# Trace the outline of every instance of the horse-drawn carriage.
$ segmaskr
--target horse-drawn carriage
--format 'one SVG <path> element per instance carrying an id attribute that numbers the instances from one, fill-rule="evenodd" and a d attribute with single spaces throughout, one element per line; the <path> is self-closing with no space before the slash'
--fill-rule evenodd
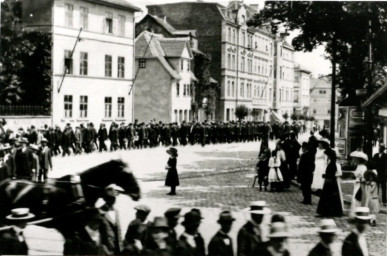
<path id="1" fill-rule="evenodd" d="M 123 189 L 122 193 L 129 195 L 133 200 L 137 201 L 140 197 L 140 189 L 136 179 L 125 163 L 120 160 L 113 160 L 97 166 L 96 166 L 85 171 L 76 176 L 72 175 L 67 175 L 57 179 L 51 179 L 44 183 L 37 183 L 25 180 L 17 180 L 7 179 L 0 182 L 0 222 L 3 227 L 0 230 L 7 228 L 6 216 L 15 208 L 28 208 L 35 216 L 31 224 L 58 229 L 65 239 L 72 236 L 81 226 L 83 220 L 89 209 L 93 209 L 97 200 L 102 196 L 105 188 L 111 184 L 115 184 Z"/>

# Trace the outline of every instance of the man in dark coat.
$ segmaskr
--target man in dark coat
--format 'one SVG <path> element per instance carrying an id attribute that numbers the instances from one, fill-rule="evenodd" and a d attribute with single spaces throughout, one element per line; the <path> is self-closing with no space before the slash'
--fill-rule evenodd
<path id="1" fill-rule="evenodd" d="M 62 140 L 62 144 L 63 154 L 61 155 L 65 156 L 67 153 L 70 157 L 70 147 L 73 147 L 74 139 L 75 136 L 70 124 L 68 123 L 63 133 Z"/>
<path id="2" fill-rule="evenodd" d="M 385 151 L 385 145 L 380 143 L 379 148 L 379 152 L 373 156 L 373 163 L 377 171 L 378 179 L 378 183 L 379 191 L 382 191 L 378 193 L 382 195 L 382 201 L 384 206 L 386 206 L 387 204 L 386 191 L 387 193 L 387 154 L 383 151 Z"/>
<path id="3" fill-rule="evenodd" d="M 6 217 L 7 220 L 11 222 L 12 226 L 11 228 L 5 231 L 0 234 L 0 255 L 28 255 L 28 246 L 23 235 L 23 231 L 27 225 L 27 221 L 34 218 L 34 214 L 30 213 L 28 208 L 18 208 L 12 210 L 11 214 Z"/>
<path id="4" fill-rule="evenodd" d="M 355 210 L 355 228 L 345 239 L 343 243 L 342 250 L 342 256 L 368 256 L 368 247 L 365 235 L 367 231 L 371 217 L 369 212 L 369 208 L 365 207 L 357 207 Z"/>
<path id="5" fill-rule="evenodd" d="M 303 142 L 302 147 L 302 154 L 299 162 L 297 179 L 300 184 L 301 184 L 301 188 L 303 196 L 303 201 L 300 203 L 307 204 L 311 204 L 311 193 L 312 195 L 311 187 L 313 180 L 313 174 L 315 167 L 315 159 L 314 155 L 309 149 L 309 144 L 305 142 Z"/>
<path id="6" fill-rule="evenodd" d="M 134 143 L 135 135 L 135 130 L 132 123 L 129 123 L 129 125 L 127 129 L 128 148 L 130 149 L 134 149 L 135 147 Z"/>
<path id="7" fill-rule="evenodd" d="M 30 144 L 37 144 L 38 140 L 38 135 L 36 131 L 35 126 L 32 125 L 31 128 L 30 132 L 28 136 L 28 140 Z"/>
<path id="8" fill-rule="evenodd" d="M 151 210 L 148 206 L 144 205 L 139 205 L 135 207 L 136 211 L 136 216 L 134 220 L 129 223 L 127 231 L 126 231 L 124 244 L 127 246 L 131 247 L 131 245 L 134 245 L 138 243 L 141 243 L 143 247 L 145 240 L 146 236 L 146 232 L 148 225 L 146 221 L 147 218 Z"/>
<path id="9" fill-rule="evenodd" d="M 214 235 L 209 244 L 208 249 L 208 256 L 233 256 L 233 249 L 232 240 L 228 234 L 231 230 L 232 224 L 235 220 L 232 216 L 230 212 L 231 211 L 223 211 L 220 215 L 218 222 L 221 226 L 221 229 Z"/>
<path id="10" fill-rule="evenodd" d="M 176 255 L 193 256 L 205 256 L 205 246 L 204 241 L 201 235 L 198 231 L 201 221 L 202 217 L 200 211 L 197 209 L 192 209 L 191 211 L 185 214 L 184 219 L 182 223 L 185 229 L 184 233 L 180 237 L 178 243 Z"/>
<path id="11" fill-rule="evenodd" d="M 168 232 L 168 236 L 166 239 L 169 246 L 175 250 L 176 250 L 178 240 L 177 239 L 177 235 L 175 229 L 175 228 L 178 224 L 178 221 L 180 217 L 181 208 L 169 208 L 164 214 L 164 215 L 167 220 L 168 228 L 169 226 Z"/>
<path id="12" fill-rule="evenodd" d="M 101 123 L 100 126 L 99 130 L 97 135 L 99 143 L 99 150 L 100 152 L 104 151 L 102 150 L 107 151 L 107 147 L 105 143 L 105 140 L 106 142 L 108 136 L 107 134 L 107 130 L 105 124 Z"/>
<path id="13" fill-rule="evenodd" d="M 336 233 L 338 230 L 335 223 L 333 219 L 323 219 L 321 222 L 319 233 L 321 240 L 309 253 L 308 256 L 332 256 L 333 254 L 330 246 L 334 241 L 336 237 Z"/>
<path id="14" fill-rule="evenodd" d="M 188 127 L 185 121 L 183 121 L 180 127 L 179 132 L 180 144 L 184 146 L 188 145 L 187 144 L 188 130 L 187 127 L 188 129 Z"/>
<path id="15" fill-rule="evenodd" d="M 121 150 L 124 149 L 126 150 L 126 144 L 125 140 L 126 136 L 126 130 L 125 123 L 121 123 L 121 125 L 118 131 L 119 143 L 119 145 Z"/>
<path id="16" fill-rule="evenodd" d="M 20 139 L 21 148 L 16 150 L 15 157 L 15 165 L 16 177 L 19 179 L 25 179 L 30 180 L 32 176 L 32 172 L 33 158 L 32 151 L 27 147 L 28 141 L 25 137 Z"/>
<path id="17" fill-rule="evenodd" d="M 296 134 L 292 131 L 291 130 L 289 139 L 285 140 L 284 145 L 284 149 L 286 154 L 286 158 L 288 163 L 289 169 L 289 180 L 293 180 L 296 175 L 297 171 L 297 161 L 300 156 L 299 155 L 299 151 L 301 147 L 299 143 L 296 138 Z"/>
<path id="18" fill-rule="evenodd" d="M 237 237 L 237 256 L 253 256 L 255 252 L 261 250 L 265 245 L 266 239 L 264 236 L 264 226 L 262 225 L 262 221 L 265 214 L 269 213 L 269 209 L 265 208 L 266 204 L 265 201 L 256 201 L 250 203 L 250 210 L 251 218 L 239 231 Z"/>

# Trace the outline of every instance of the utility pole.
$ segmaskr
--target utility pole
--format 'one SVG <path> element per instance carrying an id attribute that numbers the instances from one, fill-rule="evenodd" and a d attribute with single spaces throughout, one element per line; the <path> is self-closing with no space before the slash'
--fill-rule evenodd
<path id="1" fill-rule="evenodd" d="M 371 104 L 366 108 L 365 113 L 365 117 L 366 125 L 365 123 L 366 131 L 364 149 L 365 152 L 368 156 L 370 160 L 372 157 L 372 153 L 373 149 L 372 145 L 373 131 L 373 125 L 374 121 L 372 108 L 372 104 Z M 368 80 L 367 97 L 371 96 L 373 92 L 372 73 L 372 22 L 373 21 L 369 20 L 369 42 L 368 71 Z"/>
<path id="2" fill-rule="evenodd" d="M 330 144 L 331 148 L 335 148 L 335 119 L 336 91 L 336 47 L 337 43 L 336 34 L 333 35 L 332 44 L 332 61 L 331 59 L 332 65 L 332 71 L 331 92 L 331 107 L 330 126 Z"/>

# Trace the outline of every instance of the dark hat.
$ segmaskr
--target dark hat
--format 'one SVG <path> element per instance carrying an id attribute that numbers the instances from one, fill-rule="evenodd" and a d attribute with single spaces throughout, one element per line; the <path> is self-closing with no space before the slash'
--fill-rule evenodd
<path id="1" fill-rule="evenodd" d="M 177 218 L 181 217 L 180 212 L 181 212 L 181 208 L 177 208 L 177 207 L 175 208 L 169 208 L 164 214 L 165 217 L 168 218 Z"/>
<path id="2" fill-rule="evenodd" d="M 219 216 L 218 223 L 229 222 L 235 221 L 235 218 L 232 216 L 230 211 L 222 211 Z"/>
<path id="3" fill-rule="evenodd" d="M 189 226 L 196 222 L 200 221 L 202 218 L 199 210 L 197 209 L 192 209 L 192 210 L 185 214 L 184 217 L 184 221 L 182 223 L 183 226 Z"/>
<path id="4" fill-rule="evenodd" d="M 380 143 L 379 146 L 379 148 L 381 148 L 385 149 L 386 147 L 384 143 Z"/>
<path id="5" fill-rule="evenodd" d="M 173 147 L 172 147 L 170 148 L 166 151 L 168 154 L 169 154 L 177 156 L 177 149 Z"/>
<path id="6" fill-rule="evenodd" d="M 151 210 L 147 205 L 138 205 L 135 207 L 133 208 L 137 210 L 137 211 L 141 211 L 146 213 L 149 214 Z"/>
<path id="7" fill-rule="evenodd" d="M 309 148 L 309 144 L 307 142 L 303 142 L 302 144 L 302 148 Z"/>

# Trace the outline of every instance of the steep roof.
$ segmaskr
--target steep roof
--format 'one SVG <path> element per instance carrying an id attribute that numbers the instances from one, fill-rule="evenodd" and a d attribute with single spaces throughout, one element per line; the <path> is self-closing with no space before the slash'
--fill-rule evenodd
<path id="1" fill-rule="evenodd" d="M 154 15 L 147 14 L 152 18 L 159 24 L 169 32 L 170 32 L 172 35 L 175 30 L 176 32 L 176 29 L 170 24 L 165 20 Z"/>
<path id="2" fill-rule="evenodd" d="M 331 89 L 331 83 L 325 79 L 319 78 L 312 78 L 310 84 L 310 89 Z"/>
<path id="3" fill-rule="evenodd" d="M 138 11 L 136 12 L 142 11 L 142 9 L 130 3 L 126 0 L 85 0 L 85 1 L 103 5 L 117 8 L 130 10 L 133 11 Z"/>
<path id="4" fill-rule="evenodd" d="M 143 31 L 135 40 L 135 55 L 136 59 L 141 58 L 157 58 L 170 75 L 175 79 L 182 79 L 178 73 L 169 63 L 166 58 L 169 57 L 180 57 L 185 47 L 187 47 L 192 57 L 192 54 L 187 43 L 187 39 L 179 38 L 165 38 L 161 35 L 152 33 L 147 31 Z"/>

